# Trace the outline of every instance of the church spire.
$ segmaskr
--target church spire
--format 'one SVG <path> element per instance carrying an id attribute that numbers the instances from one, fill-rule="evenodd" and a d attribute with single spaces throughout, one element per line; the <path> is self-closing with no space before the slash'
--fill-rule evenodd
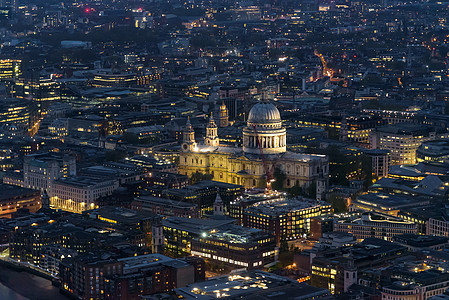
<path id="1" fill-rule="evenodd" d="M 205 144 L 211 146 L 219 146 L 219 142 L 217 125 L 216 124 L 213 118 L 213 115 L 212 112 L 208 124 L 206 128 L 206 133 Z"/>
<path id="2" fill-rule="evenodd" d="M 196 149 L 195 135 L 194 130 L 191 124 L 190 119 L 188 116 L 185 129 L 183 133 L 183 138 L 182 151 L 194 151 L 195 147 Z"/>
<path id="3" fill-rule="evenodd" d="M 214 204 L 214 215 L 224 215 L 224 207 L 223 202 L 220 195 L 219 190 L 219 188 L 217 188 L 217 195 Z"/>
<path id="4" fill-rule="evenodd" d="M 50 198 L 46 190 L 44 190 L 44 192 L 41 197 L 41 208 L 46 209 L 50 209 Z"/>

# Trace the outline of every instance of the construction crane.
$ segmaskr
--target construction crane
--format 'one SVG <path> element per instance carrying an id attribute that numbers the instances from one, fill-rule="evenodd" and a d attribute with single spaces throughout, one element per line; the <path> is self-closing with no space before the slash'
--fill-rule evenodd
<path id="1" fill-rule="evenodd" d="M 256 142 L 259 149 L 261 158 L 263 163 L 264 170 L 265 170 L 267 185 L 266 191 L 268 192 L 271 191 L 271 184 L 274 180 L 273 174 L 268 165 L 263 152 L 263 148 L 261 142 L 261 137 L 259 137 L 259 134 L 257 130 L 256 125 L 253 125 L 253 128 L 256 134 Z"/>

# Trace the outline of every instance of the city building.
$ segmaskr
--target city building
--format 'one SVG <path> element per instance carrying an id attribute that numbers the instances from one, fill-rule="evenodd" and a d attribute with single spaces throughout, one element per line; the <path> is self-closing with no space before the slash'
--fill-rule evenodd
<path id="1" fill-rule="evenodd" d="M 382 299 L 429 299 L 430 297 L 443 294 L 449 288 L 449 274 L 426 266 L 409 266 L 406 264 L 399 264 L 390 267 L 381 272 L 383 284 L 381 283 Z"/>
<path id="2" fill-rule="evenodd" d="M 333 232 L 333 228 L 334 218 L 330 215 L 322 215 L 324 216 L 319 216 L 311 218 L 310 223 L 310 233 L 309 238 L 312 240 L 318 240 L 326 233 L 328 233 Z"/>
<path id="3" fill-rule="evenodd" d="M 180 288 L 198 281 L 202 281 L 205 279 L 204 272 L 204 263 L 201 259 L 193 260 L 192 258 L 184 259 L 174 259 L 158 254 L 146 254 L 148 255 L 137 256 L 117 259 L 117 262 L 123 264 L 122 272 L 107 275 L 104 281 L 105 293 L 104 299 L 118 300 L 127 299 L 138 299 L 140 296 L 171 291 L 176 288 Z"/>
<path id="4" fill-rule="evenodd" d="M 449 140 L 433 140 L 431 141 L 427 141 L 422 143 L 418 148 L 416 152 L 417 162 L 421 162 L 426 161 L 432 162 L 449 163 Z"/>
<path id="5" fill-rule="evenodd" d="M 447 220 L 443 219 L 429 218 L 429 219 L 427 223 L 427 229 L 426 234 L 431 235 L 447 237 L 449 237 L 449 223 Z"/>
<path id="6" fill-rule="evenodd" d="M 315 243 L 314 248 L 321 249 L 326 249 L 328 248 L 333 249 L 341 247 L 344 247 L 351 246 L 356 243 L 356 238 L 351 233 L 334 231 L 332 232 L 323 233 L 316 244 Z"/>
<path id="7" fill-rule="evenodd" d="M 257 229 L 250 229 L 235 225 L 227 225 L 203 234 L 191 241 L 191 247 L 190 254 L 204 258 L 209 262 L 222 263 L 233 268 L 245 268 L 249 270 L 267 267 L 274 265 L 278 259 L 278 249 L 276 246 L 276 240 L 274 235 Z"/>
<path id="8" fill-rule="evenodd" d="M 33 102 L 23 99 L 3 98 L 0 104 L 0 126 L 4 128 L 12 131 L 16 131 L 17 135 L 22 135 L 28 132 L 35 124 L 37 117 L 37 108 Z"/>
<path id="9" fill-rule="evenodd" d="M 32 213 L 37 212 L 41 207 L 41 195 L 40 191 L 24 188 L 12 185 L 0 184 L 0 217 L 4 218 L 7 217 L 11 217 L 11 215 L 21 209 L 25 209 Z"/>
<path id="10" fill-rule="evenodd" d="M 59 274 L 59 269 L 61 262 L 64 258 L 76 257 L 79 253 L 75 250 L 66 248 L 61 245 L 46 245 L 41 248 L 41 258 L 39 261 L 39 267 L 47 271 L 56 276 Z"/>
<path id="11" fill-rule="evenodd" d="M 179 257 L 179 256 L 191 254 L 192 244 L 192 240 L 203 236 L 207 236 L 210 232 L 216 231 L 225 226 L 230 224 L 234 224 L 235 220 L 230 218 L 214 219 L 197 219 L 191 218 L 169 217 L 162 220 L 162 222 L 166 244 L 165 245 L 165 250 L 172 255 Z"/>
<path id="12" fill-rule="evenodd" d="M 393 237 L 393 242 L 401 245 L 405 247 L 410 251 L 415 252 L 425 250 L 440 250 L 449 247 L 449 237 L 435 236 L 430 235 L 408 234 L 404 234 L 402 235 L 397 235 Z"/>
<path id="13" fill-rule="evenodd" d="M 51 188 L 48 192 L 50 199 L 51 206 L 56 209 L 60 209 L 73 212 L 78 213 L 95 208 L 95 202 L 98 198 L 112 194 L 119 186 L 119 181 L 113 178 L 102 178 L 82 176 L 73 176 L 69 177 L 64 177 L 54 181 Z"/>
<path id="14" fill-rule="evenodd" d="M 376 178 L 384 177 L 388 176 L 388 174 L 390 166 L 390 152 L 389 150 L 373 149 L 367 149 L 362 152 L 371 159 L 373 174 Z"/>
<path id="15" fill-rule="evenodd" d="M 165 172 L 155 171 L 154 168 L 151 172 L 151 175 L 147 180 L 150 186 L 151 185 L 160 186 L 161 188 L 168 189 L 179 189 L 184 188 L 188 186 L 188 178 L 187 176 L 169 172 Z"/>
<path id="16" fill-rule="evenodd" d="M 137 78 L 136 74 L 132 73 L 125 73 L 127 72 L 122 73 L 107 71 L 103 71 L 95 73 L 92 85 L 95 87 L 129 87 L 137 85 Z"/>
<path id="17" fill-rule="evenodd" d="M 224 102 L 220 105 L 219 110 L 219 119 L 218 126 L 221 128 L 229 126 L 229 113 L 227 108 Z"/>
<path id="18" fill-rule="evenodd" d="M 376 238 L 388 241 L 392 241 L 394 236 L 405 234 L 417 234 L 417 226 L 414 222 L 408 221 L 388 215 L 383 215 L 371 213 L 364 213 L 358 218 L 352 217 L 354 218 L 340 220 L 336 220 L 334 224 L 334 230 L 338 232 L 345 232 L 353 234 L 358 241 L 362 241 L 367 238 Z"/>
<path id="19" fill-rule="evenodd" d="M 191 185 L 189 185 L 184 188 L 178 189 L 173 189 L 165 190 L 163 193 L 165 197 L 175 201 L 184 202 L 195 204 L 200 208 L 201 216 L 212 212 L 217 193 L 219 192 L 225 207 L 227 209 L 232 201 L 233 201 L 238 197 L 242 195 L 244 189 L 241 185 L 233 184 L 217 181 L 204 180 Z"/>
<path id="20" fill-rule="evenodd" d="M 231 203 L 229 216 L 238 220 L 239 224 L 245 227 L 260 229 L 274 234 L 278 243 L 282 241 L 300 238 L 310 234 L 311 225 L 310 224 L 312 218 L 331 213 L 333 211 L 331 205 L 327 203 L 305 198 L 289 199 L 285 195 L 278 193 L 273 193 L 272 196 L 264 194 L 258 194 L 240 198 Z"/>
<path id="21" fill-rule="evenodd" d="M 449 164 L 445 163 L 433 162 L 427 161 L 423 161 L 416 164 L 406 165 L 401 165 L 391 166 L 389 172 L 388 177 L 393 178 L 398 178 L 415 181 L 419 181 L 430 175 L 442 176 L 446 176 L 449 169 Z"/>
<path id="22" fill-rule="evenodd" d="M 392 165 L 413 164 L 417 162 L 417 150 L 422 143 L 427 141 L 445 138 L 449 137 L 447 133 L 439 133 L 435 128 L 412 124 L 403 123 L 392 126 L 387 126 L 379 127 L 374 131 L 370 133 L 370 149 L 385 149 L 390 151 Z"/>
<path id="23" fill-rule="evenodd" d="M 378 266 L 385 266 L 395 259 L 402 256 L 406 251 L 405 247 L 381 239 L 373 238 L 367 238 L 362 243 L 349 247 L 343 247 L 321 251 L 314 253 L 310 260 L 311 264 L 311 285 L 317 287 L 329 289 L 332 294 L 341 294 L 348 291 L 351 286 L 360 280 L 359 276 L 362 270 L 370 270 Z"/>
<path id="24" fill-rule="evenodd" d="M 97 251 L 63 259 L 60 267 L 61 291 L 73 297 L 84 299 L 136 299 L 142 295 L 166 292 L 178 287 L 182 287 L 195 282 L 197 278 L 201 280 L 197 274 L 204 273 L 204 266 L 192 259 L 174 259 L 158 254 L 138 255 L 124 258 L 116 257 L 106 252 Z"/>
<path id="25" fill-rule="evenodd" d="M 175 297 L 188 300 L 199 299 L 210 300 L 218 298 L 241 298 L 250 300 L 268 298 L 278 295 L 287 300 L 300 299 L 329 299 L 330 295 L 329 290 L 312 286 L 305 283 L 300 283 L 294 280 L 274 274 L 261 271 L 245 271 L 226 276 L 216 277 L 207 281 L 189 285 L 184 288 L 179 288 L 174 290 Z"/>
<path id="26" fill-rule="evenodd" d="M 4 81 L 5 80 L 12 80 L 18 78 L 22 73 L 21 67 L 22 63 L 22 60 L 18 59 L 0 59 L 0 80 Z M 3 5 L 0 7 L 4 7 Z"/>
<path id="27" fill-rule="evenodd" d="M 55 81 L 49 78 L 26 78 L 20 77 L 14 81 L 10 88 L 11 90 L 11 94 L 16 98 L 33 100 L 38 102 L 49 101 L 53 101 L 60 100 L 60 96 L 61 88 L 59 84 Z"/>
<path id="28" fill-rule="evenodd" d="M 395 194 L 422 198 L 432 200 L 444 200 L 448 191 L 447 176 L 429 175 L 418 181 L 399 178 L 382 178 L 377 181 L 369 188 L 374 193 Z"/>
<path id="29" fill-rule="evenodd" d="M 344 118 L 342 120 L 340 131 L 340 141 L 350 141 L 355 143 L 359 145 L 367 147 L 369 144 L 369 135 L 377 126 L 382 124 L 383 120 L 379 117 L 375 116 L 356 116 Z"/>
<path id="30" fill-rule="evenodd" d="M 312 155 L 287 152 L 286 147 L 286 130 L 282 125 L 279 110 L 271 103 L 257 103 L 248 114 L 247 126 L 243 130 L 243 148 L 233 147 L 224 147 L 214 144 L 198 144 L 195 139 L 195 134 L 192 126 L 188 120 L 183 137 L 183 141 L 179 164 L 179 172 L 190 176 L 196 172 L 212 175 L 214 180 L 242 185 L 247 188 L 256 187 L 265 187 L 271 179 L 271 174 L 276 167 L 288 176 L 284 186 L 289 187 L 297 186 L 306 187 L 316 183 L 318 198 L 324 193 L 327 187 L 329 167 L 327 157 L 322 155 Z M 209 130 L 210 137 L 206 135 L 206 141 L 217 139 L 216 130 Z M 209 123 L 213 125 L 213 120 Z"/>
<path id="31" fill-rule="evenodd" d="M 197 205 L 193 203 L 171 200 L 169 199 L 143 195 L 134 199 L 132 206 L 133 209 L 151 212 L 155 214 L 160 214 L 165 216 L 169 216 L 189 218 L 200 218 L 200 211 Z"/>
<path id="32" fill-rule="evenodd" d="M 53 184 L 55 180 L 66 177 L 76 175 L 76 160 L 74 156 L 52 152 L 41 154 L 34 154 L 25 156 L 23 164 L 23 187 L 35 189 L 42 191 L 46 191 L 49 193 L 53 188 Z"/>
<path id="33" fill-rule="evenodd" d="M 430 204 L 430 200 L 426 198 L 422 197 L 414 197 L 409 195 L 401 194 L 390 194 L 379 192 L 374 192 L 360 195 L 350 203 L 349 210 L 355 212 L 360 211 L 369 212 L 373 212 L 395 216 L 399 216 L 400 212 L 406 209 L 418 207 L 417 208 L 423 207 Z"/>

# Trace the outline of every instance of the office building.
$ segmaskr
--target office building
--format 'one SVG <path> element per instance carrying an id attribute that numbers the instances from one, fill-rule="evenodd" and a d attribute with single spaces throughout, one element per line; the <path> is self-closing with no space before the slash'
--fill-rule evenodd
<path id="1" fill-rule="evenodd" d="M 203 234 L 191 241 L 191 254 L 197 256 L 202 257 L 211 262 L 222 263 L 231 268 L 238 268 L 255 269 L 267 267 L 274 265 L 277 261 L 278 257 L 278 249 L 276 246 L 276 240 L 274 235 L 257 229 L 250 229 L 235 225 L 227 225 Z"/>
<path id="2" fill-rule="evenodd" d="M 164 235 L 166 243 L 165 246 L 165 250 L 172 255 L 178 257 L 184 255 L 190 255 L 192 247 L 192 240 L 199 238 L 230 224 L 234 224 L 235 220 L 230 218 L 212 219 L 197 219 L 191 218 L 169 217 L 162 220 Z"/>
<path id="3" fill-rule="evenodd" d="M 55 180 L 66 177 L 76 175 L 76 161 L 75 157 L 67 154 L 62 154 L 54 152 L 48 152 L 50 153 L 38 154 L 34 154 L 25 156 L 23 166 L 23 187 L 27 188 L 38 189 L 36 190 L 51 192 Z"/>
<path id="4" fill-rule="evenodd" d="M 312 286 L 281 276 L 257 270 L 258 271 L 240 272 L 225 276 L 218 277 L 202 282 L 189 285 L 184 288 L 178 288 L 173 291 L 174 295 L 179 299 L 191 300 L 196 299 L 212 300 L 218 298 L 235 298 L 253 300 L 257 299 L 270 298 L 276 295 L 282 296 L 282 299 L 288 300 L 299 299 L 309 300 L 316 299 L 329 299 L 330 295 L 329 290 Z"/>
<path id="5" fill-rule="evenodd" d="M 241 198 L 231 203 L 230 212 L 230 216 L 237 219 L 242 226 L 264 230 L 264 231 L 274 233 L 278 242 L 288 240 L 304 237 L 310 233 L 310 219 L 333 212 L 331 205 L 327 203 L 305 198 L 291 199 L 287 199 L 284 194 L 277 193 L 273 193 L 272 197 L 265 195 L 255 195 Z"/>
<path id="6" fill-rule="evenodd" d="M 376 131 L 370 132 L 370 149 L 384 149 L 390 151 L 392 165 L 412 164 L 416 163 L 417 159 L 416 151 L 422 143 L 427 141 L 445 138 L 448 138 L 448 133 L 440 133 L 434 128 L 420 125 L 404 123 L 387 126 L 377 128 Z"/>
<path id="7" fill-rule="evenodd" d="M 392 241 L 394 236 L 405 234 L 417 234 L 417 225 L 413 222 L 393 217 L 388 215 L 384 215 L 368 213 L 363 213 L 360 218 L 353 217 L 349 219 L 337 220 L 334 224 L 334 230 L 338 232 L 345 232 L 353 234 L 359 242 L 367 238 L 376 238 L 388 241 Z"/>
<path id="8" fill-rule="evenodd" d="M 37 212 L 41 207 L 41 195 L 40 191 L 24 188 L 12 185 L 0 184 L 0 217 L 4 218 L 9 217 L 19 209 L 25 209 L 33 213 Z"/>
<path id="9" fill-rule="evenodd" d="M 417 158 L 417 162 L 421 162 L 425 161 L 428 162 L 432 162 L 449 163 L 449 140 L 433 140 L 431 141 L 427 141 L 422 143 L 418 148 L 416 152 Z"/>
<path id="10" fill-rule="evenodd" d="M 17 78 L 22 74 L 21 69 L 22 60 L 18 59 L 0 59 L 0 80 L 4 81 L 5 80 L 12 80 Z M 4 8 L 3 4 L 0 7 Z"/>
<path id="11" fill-rule="evenodd" d="M 56 209 L 60 209 L 72 212 L 78 213 L 95 208 L 96 204 L 95 201 L 99 198 L 104 196 L 111 195 L 113 191 L 119 187 L 119 181 L 113 178 L 106 179 L 104 178 L 89 177 L 83 176 L 74 176 L 70 177 L 66 177 L 53 181 L 52 187 L 49 191 L 51 206 Z"/>

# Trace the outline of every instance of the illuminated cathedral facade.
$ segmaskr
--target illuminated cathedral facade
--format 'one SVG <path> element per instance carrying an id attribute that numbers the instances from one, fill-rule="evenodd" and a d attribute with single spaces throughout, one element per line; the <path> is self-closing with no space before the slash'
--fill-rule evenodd
<path id="1" fill-rule="evenodd" d="M 298 186 L 305 188 L 316 183 L 317 198 L 321 199 L 325 192 L 328 184 L 329 164 L 327 157 L 322 155 L 294 153 L 287 151 L 286 138 L 286 130 L 283 126 L 279 111 L 273 104 L 260 102 L 253 106 L 248 115 L 247 125 L 243 130 L 243 147 L 235 147 L 221 146 L 218 136 L 218 127 L 212 115 L 206 128 L 206 135 L 203 143 L 196 143 L 195 138 L 195 133 L 188 119 L 184 133 L 179 163 L 179 172 L 189 176 L 196 172 L 212 174 L 214 180 L 229 183 L 242 185 L 246 188 L 261 187 L 267 187 L 267 169 L 271 174 L 275 168 L 279 168 L 286 176 L 284 186 L 288 188 Z M 223 120 L 221 112 L 219 122 L 220 126 L 228 123 Z"/>

